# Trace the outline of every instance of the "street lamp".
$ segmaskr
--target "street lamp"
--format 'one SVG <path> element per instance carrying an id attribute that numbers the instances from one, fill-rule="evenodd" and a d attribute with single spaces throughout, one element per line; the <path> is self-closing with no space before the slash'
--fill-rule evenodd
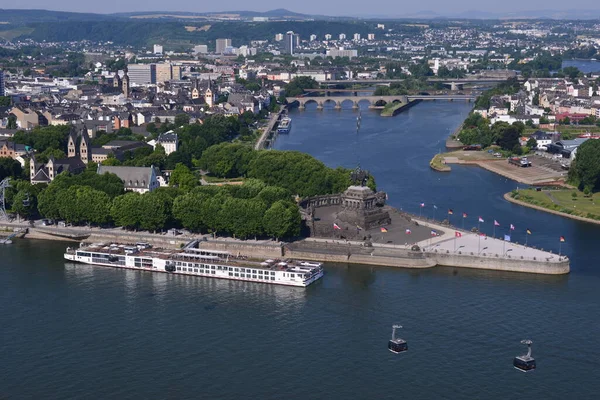
<path id="1" fill-rule="evenodd" d="M 505 253 L 504 255 L 506 256 L 508 252 L 513 251 L 513 249 L 508 249 Z"/>
<path id="2" fill-rule="evenodd" d="M 478 255 L 479 254 L 481 254 L 481 252 L 489 248 L 487 246 L 483 248 L 479 251 Z"/>
<path id="3" fill-rule="evenodd" d="M 456 252 L 462 248 L 466 247 L 464 246 L 466 245 L 462 245 L 458 247 L 455 251 Z"/>

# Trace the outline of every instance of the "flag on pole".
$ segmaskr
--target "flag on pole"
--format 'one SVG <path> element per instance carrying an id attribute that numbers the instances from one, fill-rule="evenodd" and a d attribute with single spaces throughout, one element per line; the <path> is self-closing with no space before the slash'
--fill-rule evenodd
<path id="1" fill-rule="evenodd" d="M 335 223 L 333 223 L 333 226 L 334 230 L 341 230 L 341 227 Z"/>
<path id="2" fill-rule="evenodd" d="M 495 219 L 494 221 L 494 225 L 496 226 L 500 226 L 500 225 Z"/>
<path id="3" fill-rule="evenodd" d="M 405 233 L 407 234 L 411 234 L 412 233 L 410 229 L 406 229 Z"/>
<path id="4" fill-rule="evenodd" d="M 504 236 L 504 240 L 510 242 L 511 240 L 511 236 L 506 234 Z"/>
<path id="5" fill-rule="evenodd" d="M 356 225 L 357 230 L 362 230 L 362 228 L 358 225 Z"/>
<path id="6" fill-rule="evenodd" d="M 462 233 L 457 231 L 455 231 L 455 237 L 462 237 Z"/>
<path id="7" fill-rule="evenodd" d="M 486 237 L 486 234 L 484 233 L 480 233 L 479 236 L 484 237 Z"/>
<path id="8" fill-rule="evenodd" d="M 387 233 L 388 231 L 386 228 L 382 227 L 380 229 L 382 233 Z"/>
<path id="9" fill-rule="evenodd" d="M 481 224 L 482 223 L 484 222 L 484 219 L 481 217 L 479 217 L 478 220 Z"/>
<path id="10" fill-rule="evenodd" d="M 420 205 L 420 207 L 425 207 L 425 203 L 422 202 Z"/>
<path id="11" fill-rule="evenodd" d="M 463 218 L 467 218 L 467 213 L 462 212 L 464 213 L 462 214 Z"/>
<path id="12" fill-rule="evenodd" d="M 527 234 L 531 235 L 532 233 L 530 229 L 527 229 L 526 232 Z"/>
<path id="13" fill-rule="evenodd" d="M 510 230 L 515 230 L 515 226 L 512 224 L 510 224 Z"/>
<path id="14" fill-rule="evenodd" d="M 448 212 L 449 215 L 453 215 L 453 210 L 451 209 L 449 209 Z"/>
<path id="15" fill-rule="evenodd" d="M 431 236 L 437 236 L 438 234 L 435 230 L 431 230 Z"/>
<path id="16" fill-rule="evenodd" d="M 560 236 L 560 242 L 565 242 L 565 237 L 564 236 Z"/>
<path id="17" fill-rule="evenodd" d="M 433 205 L 433 208 L 435 209 L 439 208 L 435 205 Z"/>

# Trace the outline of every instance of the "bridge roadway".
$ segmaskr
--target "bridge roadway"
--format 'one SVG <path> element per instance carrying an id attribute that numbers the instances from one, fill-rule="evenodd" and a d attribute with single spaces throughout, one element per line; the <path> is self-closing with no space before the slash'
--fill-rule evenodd
<path id="1" fill-rule="evenodd" d="M 449 85 L 461 85 L 471 83 L 497 83 L 504 82 L 509 78 L 491 77 L 472 77 L 470 78 L 459 78 L 455 79 L 435 78 L 427 78 L 427 81 L 433 83 L 437 82 Z M 389 79 L 357 79 L 335 80 L 328 80 L 320 83 L 324 85 L 331 84 L 386 84 L 405 81 L 401 78 L 393 78 Z M 526 79 L 518 78 L 521 83 Z"/>
<path id="2" fill-rule="evenodd" d="M 330 102 L 335 102 L 335 109 L 341 109 L 342 105 L 345 101 L 351 101 L 353 105 L 352 108 L 357 109 L 361 101 L 368 101 L 370 107 L 374 107 L 378 103 L 382 102 L 386 104 L 392 102 L 398 102 L 403 104 L 407 104 L 411 101 L 416 100 L 427 100 L 431 101 L 435 100 L 464 101 L 472 101 L 476 99 L 476 95 L 455 95 L 401 95 L 379 96 L 314 96 L 292 97 L 285 98 L 289 104 L 299 102 L 299 109 L 304 109 L 307 103 L 313 102 L 317 103 L 317 109 L 322 109 L 325 103 Z"/>

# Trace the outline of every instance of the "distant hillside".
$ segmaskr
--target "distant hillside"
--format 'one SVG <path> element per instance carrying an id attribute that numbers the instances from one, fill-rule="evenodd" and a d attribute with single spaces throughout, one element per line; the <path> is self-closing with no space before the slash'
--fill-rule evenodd
<path id="1" fill-rule="evenodd" d="M 9 24 L 20 25 L 31 23 L 46 23 L 53 22 L 76 21 L 98 21 L 113 20 L 119 17 L 102 14 L 65 12 L 59 11 L 37 10 L 7 9 L 0 9 L 0 22 L 8 22 Z"/>

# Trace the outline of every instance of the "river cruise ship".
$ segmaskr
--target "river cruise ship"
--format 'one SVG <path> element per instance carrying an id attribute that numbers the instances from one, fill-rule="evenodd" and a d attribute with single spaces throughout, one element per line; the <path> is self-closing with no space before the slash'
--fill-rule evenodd
<path id="1" fill-rule="evenodd" d="M 141 243 L 135 245 L 113 244 L 88 244 L 82 243 L 79 248 L 68 248 L 64 254 L 65 260 L 101 266 L 142 270 L 167 273 L 198 276 L 292 286 L 306 287 L 323 276 L 322 263 L 284 259 L 286 260 L 269 259 L 262 261 L 254 260 L 238 255 L 232 255 L 228 252 L 203 249 L 193 247 L 193 242 L 181 250 L 153 248 L 149 244 Z"/>
<path id="2" fill-rule="evenodd" d="M 277 131 L 279 133 L 286 134 L 290 132 L 291 128 L 292 120 L 288 117 L 284 117 L 279 124 Z"/>

